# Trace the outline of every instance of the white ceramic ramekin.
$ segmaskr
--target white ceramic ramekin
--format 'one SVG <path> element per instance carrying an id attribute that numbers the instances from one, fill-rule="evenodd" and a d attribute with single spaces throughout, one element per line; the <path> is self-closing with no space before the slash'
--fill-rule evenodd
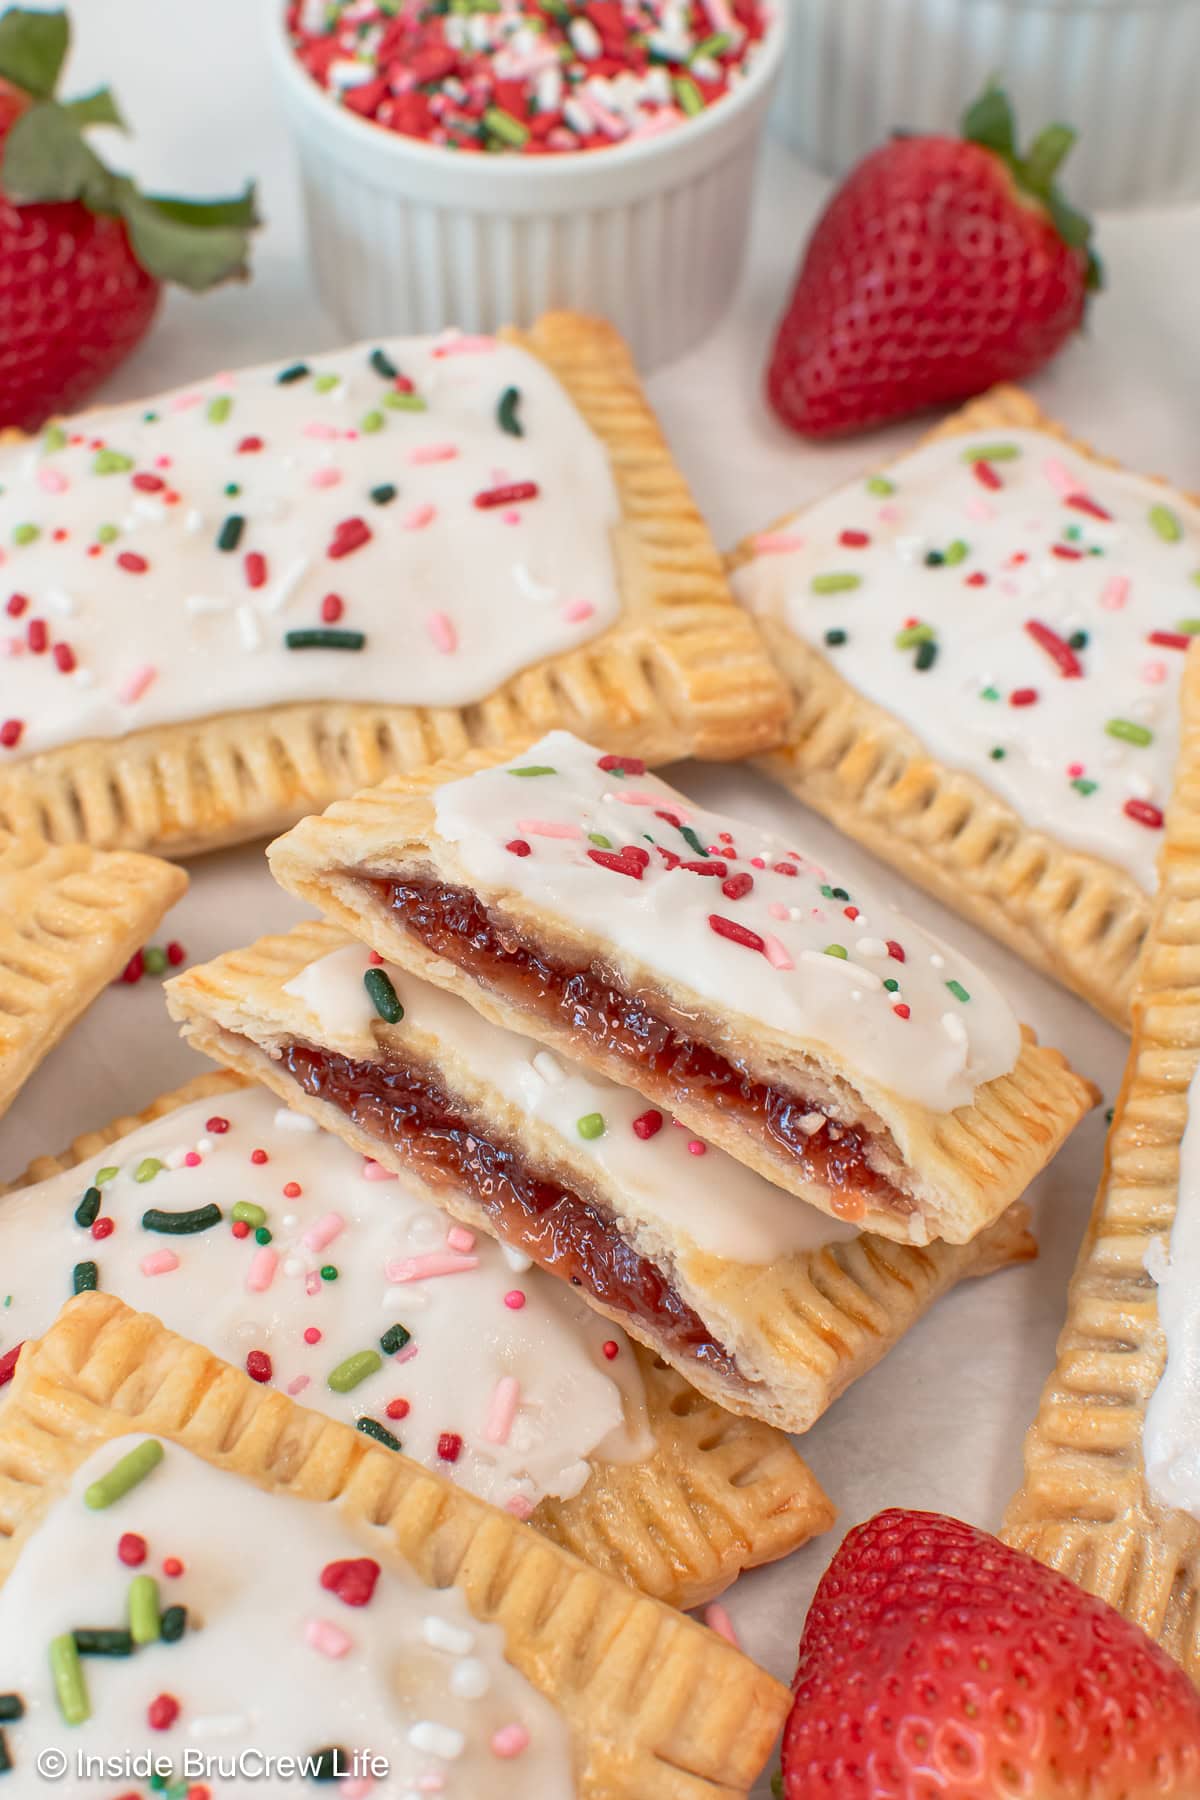
<path id="1" fill-rule="evenodd" d="M 517 156 L 468 157 L 388 131 L 336 106 L 296 61 L 286 35 L 283 0 L 266 0 L 278 76 L 299 152 L 312 256 L 321 297 L 348 336 L 437 331 L 449 323 L 470 331 L 490 331 L 505 323 L 527 324 L 547 308 L 566 307 L 605 315 L 623 332 L 644 372 L 685 352 L 712 329 L 732 298 L 742 264 L 756 158 L 786 35 L 786 5 L 773 18 L 744 81 L 712 107 L 667 133 L 595 151 L 528 158 Z"/>
<path id="2" fill-rule="evenodd" d="M 1200 62 L 1200 0 L 788 0 L 792 10 L 790 40 L 773 113 L 774 125 L 789 142 L 827 171 L 842 173 L 898 126 L 933 131 L 956 129 L 963 107 L 996 75 L 1014 99 L 1023 141 L 1052 120 L 1070 123 L 1081 133 L 1064 171 L 1064 188 L 1077 205 L 1124 206 L 1200 198 L 1200 107 L 1196 99 Z"/>

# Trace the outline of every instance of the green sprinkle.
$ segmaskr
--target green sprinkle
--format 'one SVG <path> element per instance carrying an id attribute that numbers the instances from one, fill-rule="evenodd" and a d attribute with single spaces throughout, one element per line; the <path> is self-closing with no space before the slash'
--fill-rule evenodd
<path id="1" fill-rule="evenodd" d="M 241 486 L 237 483 L 231 481 L 224 486 L 223 493 L 228 497 L 236 497 L 240 495 L 242 491 Z"/>
<path id="2" fill-rule="evenodd" d="M 382 1358 L 376 1350 L 370 1349 L 352 1354 L 336 1366 L 327 1376 L 327 1385 L 332 1391 L 343 1394 L 351 1391 L 382 1367 Z"/>
<path id="3" fill-rule="evenodd" d="M 842 628 L 833 628 L 824 632 L 824 641 L 827 646 L 836 648 L 844 645 L 848 639 L 848 633 Z"/>
<path id="4" fill-rule="evenodd" d="M 515 117 L 503 108 L 494 105 L 486 108 L 483 114 L 483 123 L 494 136 L 507 144 L 518 148 L 524 145 L 529 137 L 528 128 Z"/>
<path id="5" fill-rule="evenodd" d="M 504 390 L 500 397 L 497 407 L 497 421 L 501 430 L 510 435 L 520 437 L 524 435 L 523 427 L 517 415 L 520 401 L 520 390 L 513 385 Z"/>
<path id="6" fill-rule="evenodd" d="M 338 387 L 341 379 L 336 373 L 324 373 L 317 376 L 314 381 L 315 391 L 322 394 L 327 393 Z"/>
<path id="7" fill-rule="evenodd" d="M 103 1167 L 97 1171 L 94 1179 L 97 1187 L 103 1187 L 120 1173 L 117 1165 Z"/>
<path id="8" fill-rule="evenodd" d="M 1105 1123 L 1111 1125 L 1114 1118 L 1114 1108 L 1110 1107 L 1105 1111 Z"/>
<path id="9" fill-rule="evenodd" d="M 154 1577 L 147 1575 L 138 1575 L 131 1580 L 128 1592 L 128 1612 L 130 1629 L 135 1645 L 145 1645 L 159 1640 L 161 1627 L 157 1583 Z"/>
<path id="10" fill-rule="evenodd" d="M 82 1261 L 73 1267 L 73 1291 L 75 1295 L 96 1290 L 98 1282 L 98 1264 L 94 1261 Z"/>
<path id="11" fill-rule="evenodd" d="M 962 459 L 967 462 L 991 462 L 1016 460 L 1022 453 L 1020 447 L 1010 442 L 996 442 L 971 446 L 962 452 Z"/>
<path id="12" fill-rule="evenodd" d="M 953 978 L 944 983 L 952 995 L 961 1002 L 965 1003 L 969 1001 L 970 995 L 963 985 Z"/>
<path id="13" fill-rule="evenodd" d="M 589 841 L 597 847 L 608 849 L 612 849 L 612 841 L 602 833 L 593 832 L 588 834 Z"/>
<path id="14" fill-rule="evenodd" d="M 147 1477 L 164 1459 L 163 1445 L 157 1440 L 150 1438 L 125 1455 L 105 1474 L 86 1488 L 83 1497 L 85 1505 L 91 1510 L 102 1510 L 115 1503 Z"/>
<path id="15" fill-rule="evenodd" d="M 129 1629 L 89 1628 L 76 1628 L 72 1634 L 79 1656 L 92 1655 L 114 1657 L 125 1657 L 133 1654 L 134 1646 L 132 1636 Z"/>
<path id="16" fill-rule="evenodd" d="M 876 475 L 866 479 L 866 490 L 873 495 L 883 497 L 896 493 L 895 484 L 889 479 L 881 475 Z"/>
<path id="17" fill-rule="evenodd" d="M 372 966 L 364 974 L 363 983 L 378 1016 L 388 1024 L 396 1024 L 404 1018 L 404 1009 L 395 991 L 392 981 L 384 969 Z"/>
<path id="18" fill-rule="evenodd" d="M 1096 791 L 1098 785 L 1095 781 L 1084 778 L 1076 778 L 1071 781 L 1071 787 L 1086 798 Z"/>
<path id="19" fill-rule="evenodd" d="M 676 101 L 685 116 L 694 116 L 704 110 L 705 103 L 701 92 L 692 78 L 686 74 L 673 78 L 672 86 Z"/>
<path id="20" fill-rule="evenodd" d="M 992 748 L 989 754 L 991 759 L 996 761 L 1003 760 L 1006 756 L 1006 749 L 1002 747 L 998 746 Z"/>
<path id="21" fill-rule="evenodd" d="M 402 1447 L 400 1440 L 374 1419 L 367 1417 L 361 1417 L 356 1420 L 356 1428 L 382 1446 L 398 1453 Z"/>
<path id="22" fill-rule="evenodd" d="M 112 523 L 104 523 L 97 527 L 96 536 L 97 541 L 104 544 L 109 544 L 117 540 L 120 534 L 119 527 Z"/>
<path id="23" fill-rule="evenodd" d="M 168 966 L 165 952 L 160 946 L 150 945 L 143 951 L 143 967 L 148 974 L 157 976 L 163 974 Z"/>
<path id="24" fill-rule="evenodd" d="M 1200 619 L 1181 619 L 1175 627 L 1176 631 L 1186 632 L 1188 637 L 1195 637 L 1200 636 Z"/>
<path id="25" fill-rule="evenodd" d="M 830 944 L 825 947 L 824 954 L 836 958 L 845 960 L 849 956 L 845 947 L 839 944 Z"/>
<path id="26" fill-rule="evenodd" d="M 252 1229 L 266 1224 L 267 1216 L 265 1209 L 255 1203 L 240 1201 L 233 1205 L 231 1212 L 231 1221 L 248 1224 Z"/>
<path id="27" fill-rule="evenodd" d="M 706 848 L 696 833 L 689 825 L 680 824 L 679 829 L 681 835 L 690 848 L 701 858 L 706 858 L 708 853 Z"/>
<path id="28" fill-rule="evenodd" d="M 23 1698 L 18 1693 L 0 1693 L 0 1722 L 15 1722 L 24 1716 L 25 1708 Z"/>
<path id="29" fill-rule="evenodd" d="M 605 1120 L 603 1115 L 597 1111 L 582 1116 L 576 1121 L 578 1134 L 586 1140 L 594 1140 L 599 1138 L 605 1133 Z"/>
<path id="30" fill-rule="evenodd" d="M 718 32 L 705 39 L 697 45 L 693 51 L 691 60 L 718 57 L 730 47 L 731 40 L 727 33 Z"/>
<path id="31" fill-rule="evenodd" d="M 153 1180 L 164 1168 L 164 1164 L 158 1159 L 154 1157 L 147 1157 L 140 1162 L 134 1172 L 133 1178 L 137 1184 L 145 1184 Z"/>
<path id="32" fill-rule="evenodd" d="M 283 368 L 276 377 L 277 385 L 289 385 L 306 377 L 309 373 L 309 366 L 303 362 L 298 362 Z"/>
<path id="33" fill-rule="evenodd" d="M 1193 585 L 1200 586 L 1200 569 L 1196 569 L 1190 576 L 1189 579 Z"/>
<path id="34" fill-rule="evenodd" d="M 1079 630 L 1071 633 L 1067 640 L 1069 648 L 1077 651 L 1087 648 L 1089 637 L 1086 631 Z"/>
<path id="35" fill-rule="evenodd" d="M 388 483 L 383 483 L 369 490 L 369 497 L 376 505 L 388 505 L 396 498 L 398 490 L 395 485 Z"/>
<path id="36" fill-rule="evenodd" d="M 382 348 L 377 348 L 372 351 L 368 360 L 371 367 L 381 378 L 393 382 L 399 374 L 399 370 Z"/>
<path id="37" fill-rule="evenodd" d="M 1176 513 L 1169 507 L 1160 503 L 1151 507 L 1148 516 L 1148 522 L 1156 534 L 1165 542 L 1172 543 L 1180 541 L 1183 535 L 1180 521 Z"/>
<path id="38" fill-rule="evenodd" d="M 1137 746 L 1144 747 L 1153 743 L 1153 734 L 1149 729 L 1134 722 L 1120 718 L 1112 718 L 1105 723 L 1105 731 L 1110 736 Z"/>
<path id="39" fill-rule="evenodd" d="M 148 423 L 157 423 L 161 416 L 156 412 L 152 410 L 148 410 L 143 413 L 143 422 Z"/>
<path id="40" fill-rule="evenodd" d="M 548 765 L 528 765 L 520 767 L 513 768 L 508 771 L 512 776 L 527 778 L 538 777 L 555 774 L 557 771 L 555 767 Z"/>
<path id="41" fill-rule="evenodd" d="M 909 648 L 919 644 L 934 640 L 934 631 L 931 625 L 925 624 L 921 624 L 905 628 L 896 634 L 894 641 L 896 647 L 902 649 Z"/>
<path id="42" fill-rule="evenodd" d="M 13 1765 L 6 1734 L 0 1727 L 0 1774 L 11 1772 Z"/>
<path id="43" fill-rule="evenodd" d="M 322 1266 L 319 1272 L 321 1279 L 327 1282 L 331 1282 L 336 1281 L 339 1277 L 339 1273 L 338 1268 L 334 1265 L 331 1264 Z"/>
<path id="44" fill-rule="evenodd" d="M 98 1187 L 90 1186 L 86 1190 L 74 1214 L 75 1223 L 83 1229 L 89 1229 L 98 1216 L 101 1203 L 101 1195 Z"/>
<path id="45" fill-rule="evenodd" d="M 937 550 L 931 550 L 924 556 L 924 565 L 930 567 L 940 567 L 944 562 L 944 556 L 942 552 Z"/>
<path id="46" fill-rule="evenodd" d="M 272 1241 L 272 1233 L 266 1226 L 259 1226 L 254 1233 L 256 1243 L 261 1246 L 265 1246 Z"/>
<path id="47" fill-rule="evenodd" d="M 206 409 L 208 422 L 215 424 L 221 424 L 227 421 L 233 409 L 233 397 L 227 394 L 216 396 L 210 400 Z"/>
<path id="48" fill-rule="evenodd" d="M 851 572 L 832 572 L 813 576 L 810 586 L 813 592 L 819 594 L 827 594 L 853 590 L 861 586 L 861 576 Z"/>
<path id="49" fill-rule="evenodd" d="M 938 647 L 935 641 L 925 641 L 918 645 L 914 662 L 915 669 L 920 672 L 927 671 L 935 663 L 938 653 Z"/>
<path id="50" fill-rule="evenodd" d="M 161 1640 L 167 1643 L 174 1643 L 180 1641 L 184 1635 L 187 1625 L 187 1608 L 182 1605 L 172 1605 L 163 1611 L 160 1622 Z"/>
<path id="51" fill-rule="evenodd" d="M 37 540 L 40 535 L 39 527 L 31 523 L 20 523 L 13 530 L 13 541 L 19 546 L 25 546 Z"/>
<path id="52" fill-rule="evenodd" d="M 237 549 L 241 539 L 245 524 L 244 516 L 232 514 L 225 518 L 217 535 L 216 546 L 220 551 L 231 552 Z"/>
<path id="53" fill-rule="evenodd" d="M 359 428 L 363 434 L 371 435 L 383 430 L 386 422 L 383 412 L 376 410 L 371 410 L 361 419 Z"/>
<path id="54" fill-rule="evenodd" d="M 983 700 L 994 702 L 1000 699 L 999 691 L 993 686 L 989 685 L 982 689 L 980 696 Z"/>
<path id="55" fill-rule="evenodd" d="M 411 1333 L 399 1322 L 387 1329 L 379 1340 L 381 1350 L 388 1356 L 394 1355 L 404 1348 L 411 1338 Z"/>
<path id="56" fill-rule="evenodd" d="M 964 561 L 969 554 L 969 546 L 964 540 L 958 539 L 951 542 L 945 550 L 943 559 L 946 566 L 954 566 Z"/>
<path id="57" fill-rule="evenodd" d="M 52 1639 L 49 1648 L 49 1660 L 59 1709 L 66 1724 L 77 1727 L 91 1717 L 91 1709 L 82 1668 L 73 1635 L 69 1632 Z"/>
<path id="58" fill-rule="evenodd" d="M 102 476 L 129 471 L 135 467 L 134 459 L 126 454 L 112 449 L 101 449 L 95 453 L 92 465 L 92 473 Z"/>
<path id="59" fill-rule="evenodd" d="M 1063 535 L 1068 541 L 1075 542 L 1081 538 L 1082 534 L 1081 528 L 1075 524 L 1071 524 L 1066 527 Z"/>
<path id="60" fill-rule="evenodd" d="M 388 410 L 400 410 L 412 412 L 423 412 L 427 410 L 427 403 L 420 395 L 393 390 L 384 397 L 383 404 Z"/>
<path id="61" fill-rule="evenodd" d="M 364 648 L 366 640 L 364 632 L 323 628 L 302 628 L 286 632 L 284 641 L 288 650 L 323 649 L 343 651 L 360 651 Z"/>
<path id="62" fill-rule="evenodd" d="M 895 992 L 899 991 L 899 983 L 897 979 L 889 977 L 884 980 L 882 985 L 886 991 Z"/>
<path id="63" fill-rule="evenodd" d="M 42 442 L 42 449 L 45 454 L 52 454 L 64 448 L 68 441 L 66 432 L 58 424 L 52 424 L 44 432 Z"/>

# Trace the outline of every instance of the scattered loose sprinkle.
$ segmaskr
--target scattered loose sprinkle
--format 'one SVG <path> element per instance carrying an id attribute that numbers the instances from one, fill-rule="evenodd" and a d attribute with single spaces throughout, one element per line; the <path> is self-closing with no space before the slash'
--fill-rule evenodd
<path id="1" fill-rule="evenodd" d="M 165 1454 L 161 1443 L 155 1439 L 148 1439 L 120 1459 L 106 1474 L 89 1485 L 84 1492 L 84 1504 L 91 1510 L 103 1510 L 121 1499 L 143 1480 L 162 1462 Z"/>
<path id="2" fill-rule="evenodd" d="M 1180 519 L 1173 509 L 1164 504 L 1155 504 L 1149 511 L 1148 522 L 1158 537 L 1168 543 L 1180 542 L 1183 534 Z"/>
<path id="3" fill-rule="evenodd" d="M 365 973 L 363 979 L 365 988 L 378 1016 L 386 1023 L 396 1024 L 404 1018 L 404 1009 L 395 991 L 394 985 L 384 969 L 372 966 Z"/>
<path id="4" fill-rule="evenodd" d="M 323 649 L 358 652 L 364 648 L 366 642 L 365 633 L 353 630 L 334 630 L 323 628 L 301 628 L 285 633 L 284 642 L 288 650 Z"/>
<path id="5" fill-rule="evenodd" d="M 597 1139 L 603 1135 L 606 1129 L 604 1116 L 599 1111 L 581 1116 L 576 1122 L 576 1127 L 580 1137 L 589 1140 Z"/>
<path id="6" fill-rule="evenodd" d="M 1153 743 L 1153 733 L 1147 728 L 1132 721 L 1120 718 L 1113 718 L 1106 721 L 1105 728 L 1107 735 L 1134 745 L 1144 747 Z"/>
<path id="7" fill-rule="evenodd" d="M 852 590 L 861 586 L 862 576 L 852 572 L 831 572 L 815 575 L 811 581 L 811 589 L 815 594 L 828 594 Z"/>

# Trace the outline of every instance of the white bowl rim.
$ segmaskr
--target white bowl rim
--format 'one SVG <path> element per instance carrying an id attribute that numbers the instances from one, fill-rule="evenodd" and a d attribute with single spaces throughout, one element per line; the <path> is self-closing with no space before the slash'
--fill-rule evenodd
<path id="1" fill-rule="evenodd" d="M 344 133 L 348 142 L 395 158 L 396 162 L 443 171 L 452 166 L 467 172 L 479 162 L 485 165 L 490 182 L 527 182 L 531 179 L 559 185 L 579 176 L 581 161 L 590 169 L 597 163 L 614 172 L 653 160 L 684 140 L 693 147 L 720 131 L 770 86 L 781 63 L 787 32 L 788 0 L 758 0 L 766 13 L 766 29 L 746 79 L 702 112 L 667 132 L 591 151 L 558 153 L 537 157 L 502 154 L 478 159 L 380 126 L 332 103 L 325 89 L 302 68 L 292 48 L 286 26 L 286 0 L 265 0 L 276 58 L 294 92 L 319 109 L 323 119 Z"/>

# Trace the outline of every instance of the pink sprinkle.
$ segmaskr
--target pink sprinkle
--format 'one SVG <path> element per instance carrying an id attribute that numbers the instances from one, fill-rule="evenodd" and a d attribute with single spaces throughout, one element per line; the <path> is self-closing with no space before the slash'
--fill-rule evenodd
<path id="1" fill-rule="evenodd" d="M 189 1167 L 196 1167 L 201 1165 L 203 1160 L 199 1153 L 192 1151 L 188 1151 L 184 1158 L 184 1166 Z"/>
<path id="2" fill-rule="evenodd" d="M 433 611 L 427 615 L 426 624 L 430 638 L 436 648 L 443 654 L 452 654 L 458 649 L 458 639 L 455 627 L 448 615 L 439 611 Z"/>
<path id="3" fill-rule="evenodd" d="M 705 1625 L 737 1649 L 741 1647 L 733 1624 L 725 1608 L 718 1603 L 711 1603 L 704 1609 L 703 1618 Z"/>
<path id="4" fill-rule="evenodd" d="M 306 1294 L 311 1297 L 317 1295 L 321 1290 L 322 1285 L 319 1270 L 314 1269 L 306 1272 L 305 1281 Z"/>
<path id="5" fill-rule="evenodd" d="M 1067 766 L 1068 777 L 1073 780 L 1083 777 L 1085 772 L 1085 765 L 1078 762 L 1073 762 Z"/>
<path id="6" fill-rule="evenodd" d="M 505 1510 L 520 1520 L 528 1520 L 531 1516 L 534 1509 L 533 1505 L 527 1497 L 516 1493 L 505 1504 Z"/>
<path id="7" fill-rule="evenodd" d="M 124 705 L 132 705 L 143 695 L 156 678 L 158 671 L 153 665 L 143 664 L 133 671 L 119 690 L 117 697 L 119 702 Z"/>
<path id="8" fill-rule="evenodd" d="M 339 434 L 336 426 L 325 421 L 314 420 L 307 423 L 303 429 L 303 435 L 311 439 L 326 441 L 336 440 Z"/>
<path id="9" fill-rule="evenodd" d="M 492 352 L 497 348 L 496 340 L 490 336 L 462 334 L 447 337 L 432 347 L 432 355 L 437 358 L 461 355 Z"/>
<path id="10" fill-rule="evenodd" d="M 444 442 L 413 447 L 406 459 L 411 465 L 421 465 L 442 462 L 456 459 L 459 453 L 456 445 Z"/>
<path id="11" fill-rule="evenodd" d="M 268 1246 L 263 1246 L 257 1250 L 250 1264 L 246 1279 L 247 1292 L 262 1293 L 269 1289 L 273 1281 L 278 1261 L 277 1252 Z"/>
<path id="12" fill-rule="evenodd" d="M 1079 489 L 1079 481 L 1059 459 L 1051 457 L 1043 465 L 1043 474 L 1059 494 L 1065 497 L 1075 494 Z"/>
<path id="13" fill-rule="evenodd" d="M 604 795 L 605 800 L 615 800 L 631 806 L 664 808 L 666 796 L 648 791 L 630 790 L 623 789 Z M 677 823 L 687 823 L 691 815 L 680 805 L 673 798 L 670 803 L 670 811 Z"/>
<path id="14" fill-rule="evenodd" d="M 896 523 L 903 517 L 900 507 L 894 503 L 886 503 L 878 509 L 877 517 L 880 522 L 887 523 Z"/>
<path id="15" fill-rule="evenodd" d="M 175 1271 L 179 1266 L 179 1258 L 175 1252 L 165 1248 L 151 1253 L 142 1259 L 140 1266 L 142 1273 L 147 1276 L 155 1276 Z"/>
<path id="16" fill-rule="evenodd" d="M 752 546 L 756 553 L 765 554 L 783 554 L 804 548 L 805 540 L 803 536 L 783 531 L 761 533 L 752 540 Z"/>
<path id="17" fill-rule="evenodd" d="M 507 1308 L 515 1311 L 523 1309 L 526 1303 L 526 1295 L 520 1290 L 515 1289 L 507 1292 L 504 1296 L 504 1303 Z"/>
<path id="18" fill-rule="evenodd" d="M 514 1723 L 501 1728 L 494 1733 L 490 1740 L 490 1747 L 494 1755 L 502 1759 L 512 1759 L 523 1753 L 530 1743 L 530 1734 L 524 1726 L 518 1723 Z"/>
<path id="19" fill-rule="evenodd" d="M 765 860 L 761 857 L 755 856 L 750 859 L 751 866 L 760 870 L 764 869 L 766 865 Z"/>
<path id="20" fill-rule="evenodd" d="M 780 902 L 771 902 L 767 909 L 770 916 L 775 919 L 783 921 L 789 919 L 791 915 L 790 910 L 786 905 Z"/>
<path id="21" fill-rule="evenodd" d="M 785 947 L 773 934 L 763 934 L 764 950 L 767 959 L 771 966 L 778 970 L 787 971 L 794 968 L 794 964 Z"/>
<path id="22" fill-rule="evenodd" d="M 343 478 L 341 470 L 331 465 L 327 465 L 315 469 L 310 477 L 310 485 L 317 489 L 326 489 L 339 485 Z"/>
<path id="23" fill-rule="evenodd" d="M 399 1179 L 395 1174 L 373 1159 L 365 1158 L 361 1173 L 364 1180 L 377 1182 Z"/>
<path id="24" fill-rule="evenodd" d="M 499 1379 L 491 1397 L 484 1429 L 485 1440 L 489 1443 L 503 1445 L 508 1443 L 520 1401 L 520 1385 L 515 1377 L 507 1375 Z"/>
<path id="25" fill-rule="evenodd" d="M 171 403 L 173 410 L 178 411 L 188 410 L 201 403 L 204 397 L 200 392 L 190 391 L 175 395 Z"/>
<path id="26" fill-rule="evenodd" d="M 1142 666 L 1141 676 L 1144 681 L 1151 684 L 1158 684 L 1166 679 L 1168 672 L 1166 664 L 1161 661 L 1149 661 Z"/>
<path id="27" fill-rule="evenodd" d="M 1100 604 L 1107 610 L 1118 611 L 1124 607 L 1129 597 L 1130 585 L 1129 578 L 1124 576 L 1113 576 L 1105 584 L 1100 596 Z"/>
<path id="28" fill-rule="evenodd" d="M 304 1391 L 311 1383 L 311 1378 L 307 1375 L 299 1375 L 289 1383 L 286 1390 L 289 1395 L 294 1397 Z"/>
<path id="29" fill-rule="evenodd" d="M 695 1139 L 690 1139 L 686 1147 L 689 1153 L 697 1157 L 706 1154 L 707 1147 L 701 1140 Z"/>
<path id="30" fill-rule="evenodd" d="M 538 836 L 551 839 L 575 840 L 583 838 L 584 834 L 581 827 L 571 823 L 534 819 L 516 820 L 516 830 L 524 836 Z"/>
<path id="31" fill-rule="evenodd" d="M 468 1272 L 478 1267 L 480 1259 L 476 1256 L 447 1252 L 435 1252 L 429 1254 L 391 1261 L 384 1267 L 388 1282 L 401 1283 Z"/>
<path id="32" fill-rule="evenodd" d="M 37 479 L 40 487 L 46 492 L 52 494 L 59 494 L 65 492 L 70 485 L 68 479 L 62 471 L 50 465 L 44 465 L 39 468 Z"/>
<path id="33" fill-rule="evenodd" d="M 353 1640 L 343 1628 L 329 1620 L 312 1618 L 305 1622 L 304 1635 L 306 1643 L 321 1654 L 331 1659 L 339 1659 L 351 1649 Z"/>
<path id="34" fill-rule="evenodd" d="M 446 1240 L 448 1248 L 459 1253 L 468 1253 L 474 1249 L 476 1241 L 475 1233 L 464 1227 L 456 1224 L 448 1230 Z"/>
<path id="35" fill-rule="evenodd" d="M 577 598 L 566 603 L 562 609 L 562 617 L 566 623 L 581 623 L 586 621 L 594 615 L 595 608 L 591 602 L 581 598 Z"/>
<path id="36" fill-rule="evenodd" d="M 422 529 L 431 523 L 436 516 L 436 508 L 431 504 L 424 504 L 414 508 L 403 520 L 404 529 L 417 530 Z"/>
<path id="37" fill-rule="evenodd" d="M 301 1241 L 305 1248 L 315 1253 L 323 1251 L 344 1230 L 345 1222 L 343 1216 L 336 1212 L 330 1212 L 320 1219 L 303 1234 Z"/>
<path id="38" fill-rule="evenodd" d="M 995 517 L 995 510 L 991 503 L 981 496 L 972 496 L 968 501 L 965 509 L 969 517 L 977 521 L 989 521 Z"/>
<path id="39" fill-rule="evenodd" d="M 404 1364 L 414 1359 L 419 1354 L 419 1345 L 411 1342 L 393 1357 L 393 1361 L 397 1364 Z"/>

